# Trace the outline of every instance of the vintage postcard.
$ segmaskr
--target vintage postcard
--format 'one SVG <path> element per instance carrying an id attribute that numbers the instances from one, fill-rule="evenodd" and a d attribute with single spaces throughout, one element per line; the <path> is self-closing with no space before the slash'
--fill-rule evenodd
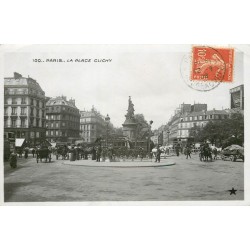
<path id="1" fill-rule="evenodd" d="M 99 204 L 112 205 L 123 204 L 158 205 L 249 205 L 249 138 L 245 132 L 248 121 L 246 109 L 248 100 L 247 70 L 250 66 L 250 45 L 210 45 L 199 44 L 195 45 L 24 45 L 4 45 L 0 46 L 2 84 L 1 89 L 1 177 L 3 184 L 0 191 L 1 205 L 39 204 L 44 205 L 76 204 L 85 205 Z"/>

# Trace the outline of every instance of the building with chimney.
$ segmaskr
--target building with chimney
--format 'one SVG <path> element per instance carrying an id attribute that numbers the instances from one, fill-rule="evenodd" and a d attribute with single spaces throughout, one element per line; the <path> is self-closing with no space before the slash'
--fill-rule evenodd
<path id="1" fill-rule="evenodd" d="M 167 130 L 169 144 L 185 143 L 190 142 L 195 142 L 195 136 L 190 134 L 190 130 L 195 127 L 204 127 L 209 121 L 213 121 L 225 119 L 229 118 L 229 113 L 225 110 L 207 110 L 207 104 L 192 104 L 194 105 L 188 104 L 181 104 L 173 116 L 172 116 L 167 125 L 168 127 L 168 132 Z"/>
<path id="2" fill-rule="evenodd" d="M 94 107 L 89 111 L 80 111 L 80 125 L 81 137 L 83 140 L 83 142 L 90 143 L 94 143 L 97 139 L 101 137 L 104 138 L 106 134 L 106 130 L 107 124 L 106 124 L 104 116 L 99 113 Z"/>
<path id="3" fill-rule="evenodd" d="M 80 138 L 80 116 L 79 109 L 76 107 L 74 99 L 67 100 L 66 96 L 60 96 L 53 98 L 49 99 L 46 104 L 46 138 L 51 142 L 56 142 L 73 143 Z"/>
<path id="4" fill-rule="evenodd" d="M 33 146 L 37 145 L 41 143 L 45 140 L 45 93 L 42 89 L 38 82 L 30 77 L 24 77 L 20 74 L 15 72 L 13 77 L 5 77 L 4 80 L 4 132 L 14 132 L 16 138 L 21 138 L 25 139 L 29 146 Z"/>

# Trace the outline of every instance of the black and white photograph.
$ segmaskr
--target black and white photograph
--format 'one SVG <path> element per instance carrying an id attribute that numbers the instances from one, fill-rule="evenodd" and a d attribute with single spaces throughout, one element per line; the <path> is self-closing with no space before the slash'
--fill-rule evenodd
<path id="1" fill-rule="evenodd" d="M 4 204 L 21 203 L 78 202 L 82 203 L 97 202 L 150 202 L 221 201 L 244 202 L 244 82 L 245 53 L 239 47 L 231 45 L 77 45 L 35 45 L 17 46 L 13 45 L 7 47 L 3 54 L 4 92 L 4 110 L 3 114 L 4 136 Z"/>

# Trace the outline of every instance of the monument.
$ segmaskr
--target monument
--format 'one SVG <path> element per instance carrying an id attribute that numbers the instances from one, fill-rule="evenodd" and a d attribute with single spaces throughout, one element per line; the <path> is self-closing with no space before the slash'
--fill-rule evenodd
<path id="1" fill-rule="evenodd" d="M 136 135 L 137 123 L 134 116 L 134 104 L 132 103 L 131 96 L 129 96 L 128 104 L 128 108 L 126 116 L 125 114 L 126 119 L 124 123 L 122 124 L 123 128 L 123 135 L 127 137 L 130 141 L 135 141 Z"/>

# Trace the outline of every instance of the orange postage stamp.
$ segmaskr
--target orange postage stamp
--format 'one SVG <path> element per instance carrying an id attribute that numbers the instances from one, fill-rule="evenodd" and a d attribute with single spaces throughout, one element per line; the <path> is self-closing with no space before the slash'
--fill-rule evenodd
<path id="1" fill-rule="evenodd" d="M 233 82 L 233 76 L 234 48 L 214 48 L 206 46 L 194 46 L 192 52 L 192 59 L 191 78 L 192 82 L 196 80 L 207 82 L 205 81 L 226 82 Z"/>

